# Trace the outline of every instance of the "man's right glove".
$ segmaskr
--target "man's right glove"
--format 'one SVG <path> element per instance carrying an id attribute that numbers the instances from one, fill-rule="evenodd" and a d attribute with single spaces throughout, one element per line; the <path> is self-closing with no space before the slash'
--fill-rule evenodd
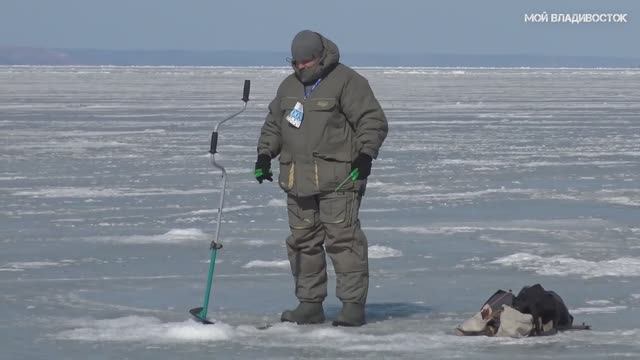
<path id="1" fill-rule="evenodd" d="M 271 156 L 264 154 L 259 154 L 257 160 L 255 164 L 255 176 L 257 181 L 261 184 L 265 180 L 273 181 L 271 169 Z"/>

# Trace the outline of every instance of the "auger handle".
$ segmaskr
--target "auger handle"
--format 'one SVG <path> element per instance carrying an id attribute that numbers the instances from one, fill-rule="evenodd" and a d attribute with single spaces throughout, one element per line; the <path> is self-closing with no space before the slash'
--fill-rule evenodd
<path id="1" fill-rule="evenodd" d="M 244 84 L 242 101 L 246 102 L 245 103 L 249 101 L 250 87 L 250 80 L 244 80 Z"/>

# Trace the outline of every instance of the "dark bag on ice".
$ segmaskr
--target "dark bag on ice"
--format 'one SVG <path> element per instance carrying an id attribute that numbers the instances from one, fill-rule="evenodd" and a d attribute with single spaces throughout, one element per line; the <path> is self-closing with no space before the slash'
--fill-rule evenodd
<path id="1" fill-rule="evenodd" d="M 533 335 L 542 335 L 551 332 L 556 332 L 559 330 L 566 330 L 571 328 L 573 324 L 573 316 L 569 312 L 561 297 L 553 291 L 545 290 L 539 283 L 531 286 L 527 286 L 522 289 L 515 298 L 513 302 L 513 308 L 523 313 L 532 315 L 533 325 Z"/>
<path id="2" fill-rule="evenodd" d="M 526 286 L 515 297 L 511 291 L 497 290 L 483 305 L 480 311 L 457 327 L 455 332 L 459 335 L 479 335 L 513 337 L 537 336 L 555 334 L 558 330 L 581 329 L 589 329 L 589 326 L 585 325 L 574 327 L 572 317 L 562 299 L 557 293 L 545 290 L 539 283 L 531 286 Z"/>

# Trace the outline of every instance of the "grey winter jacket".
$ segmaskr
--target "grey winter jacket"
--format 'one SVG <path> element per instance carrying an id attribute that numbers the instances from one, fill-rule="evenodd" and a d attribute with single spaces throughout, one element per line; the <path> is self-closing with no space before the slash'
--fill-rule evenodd
<path id="1" fill-rule="evenodd" d="M 269 112 L 263 125 L 258 143 L 258 154 L 266 154 L 273 158 L 279 155 L 280 168 L 279 185 L 288 193 L 295 196 L 306 196 L 334 191 L 338 184 L 347 177 L 351 169 L 351 162 L 360 153 L 364 153 L 375 159 L 388 131 L 387 120 L 366 79 L 350 68 L 339 62 L 339 53 L 337 45 L 322 36 L 324 52 L 320 60 L 322 71 L 321 81 L 311 94 L 305 100 L 304 87 L 295 73 L 288 76 L 280 85 L 275 98 L 269 105 Z M 303 105 L 304 114 L 301 126 L 297 128 L 289 123 L 286 118 L 298 101 Z M 349 181 L 343 190 L 353 190 L 357 185 Z"/>

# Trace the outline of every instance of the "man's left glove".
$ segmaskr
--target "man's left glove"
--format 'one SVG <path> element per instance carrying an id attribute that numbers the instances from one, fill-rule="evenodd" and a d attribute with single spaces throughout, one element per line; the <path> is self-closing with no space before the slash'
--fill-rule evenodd
<path id="1" fill-rule="evenodd" d="M 265 180 L 273 181 L 271 169 L 271 156 L 264 154 L 259 154 L 257 160 L 255 164 L 255 176 L 257 181 L 261 184 Z"/>
<path id="2" fill-rule="evenodd" d="M 372 163 L 372 159 L 368 154 L 360 153 L 353 161 L 351 165 L 352 169 L 351 170 L 352 175 L 355 169 L 357 172 L 357 176 L 354 180 L 364 180 L 370 175 L 371 171 Z"/>

